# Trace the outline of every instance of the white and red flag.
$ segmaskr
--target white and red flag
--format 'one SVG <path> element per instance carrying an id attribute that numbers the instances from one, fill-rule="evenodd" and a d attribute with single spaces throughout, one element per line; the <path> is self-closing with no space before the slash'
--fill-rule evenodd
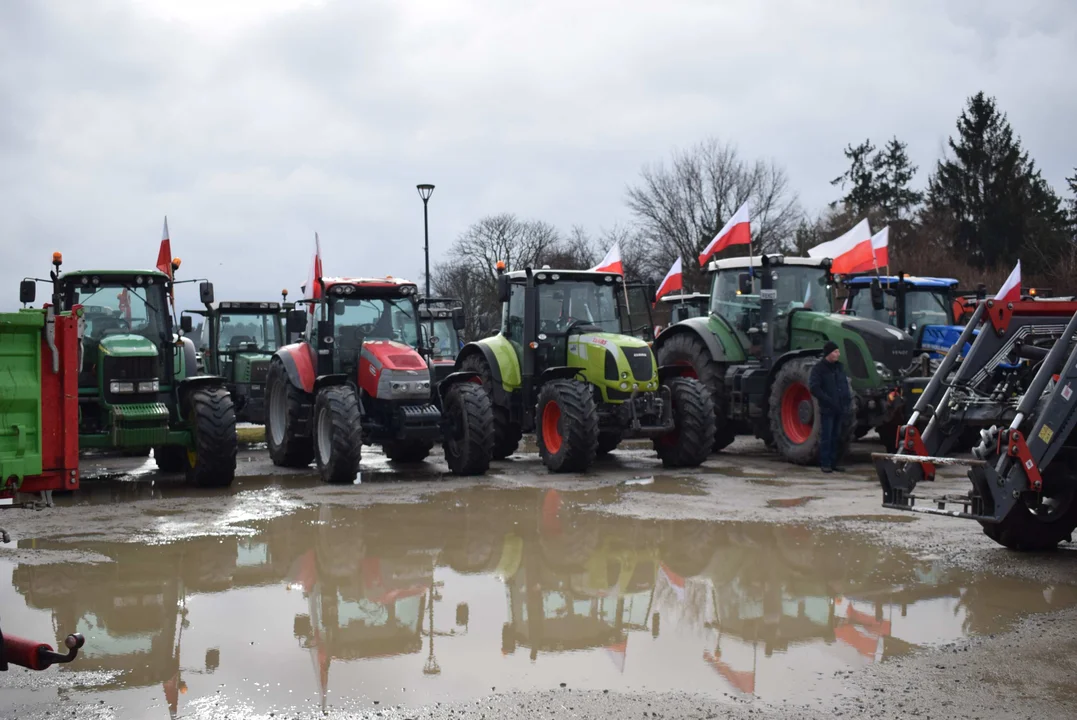
<path id="1" fill-rule="evenodd" d="M 700 267 L 704 267 L 713 255 L 733 245 L 744 244 L 749 245 L 749 255 L 751 246 L 750 220 L 747 201 L 738 208 L 738 209 L 699 256 Z"/>
<path id="2" fill-rule="evenodd" d="M 993 300 L 1004 302 L 1018 302 L 1021 298 L 1021 264 L 1019 259 L 1017 264 Z"/>
<path id="3" fill-rule="evenodd" d="M 172 264 L 172 258 L 167 220 L 167 215 L 164 219 L 163 230 L 156 267 L 171 278 L 173 277 Z"/>
<path id="4" fill-rule="evenodd" d="M 620 252 L 619 241 L 615 241 L 613 245 L 600 263 L 591 269 L 592 271 L 613 272 L 624 275 L 623 265 Z"/>
<path id="5" fill-rule="evenodd" d="M 868 220 L 865 218 L 844 234 L 833 240 L 822 243 L 807 250 L 810 258 L 832 258 L 831 272 L 838 275 L 864 271 L 863 268 L 874 269 L 874 254 L 872 244 L 872 237 Z"/>
<path id="6" fill-rule="evenodd" d="M 683 290 L 683 282 L 682 261 L 679 256 L 675 261 L 656 291 L 655 298 L 656 301 L 665 295 L 675 290 Z"/>

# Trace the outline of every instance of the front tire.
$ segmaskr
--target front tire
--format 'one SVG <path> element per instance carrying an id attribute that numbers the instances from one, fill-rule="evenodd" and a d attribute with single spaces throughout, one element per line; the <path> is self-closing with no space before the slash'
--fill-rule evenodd
<path id="1" fill-rule="evenodd" d="M 555 380 L 547 383 L 540 389 L 537 405 L 536 437 L 540 455 L 549 471 L 559 473 L 582 472 L 588 469 L 595 459 L 598 442 L 598 416 L 590 386 L 583 382 L 572 380 Z"/>
<path id="2" fill-rule="evenodd" d="M 299 468 L 309 466 L 314 457 L 313 441 L 311 436 L 304 437 L 298 436 L 298 429 L 310 421 L 311 399 L 309 395 L 291 383 L 282 362 L 276 361 L 271 364 L 266 385 L 265 436 L 272 462 L 277 466 Z"/>
<path id="3" fill-rule="evenodd" d="M 450 470 L 454 475 L 462 476 L 483 475 L 492 461 L 495 430 L 493 410 L 489 395 L 481 386 L 468 382 L 457 382 L 446 391 L 443 401 L 443 414 L 448 422 L 443 443 L 444 454 Z"/>
<path id="4" fill-rule="evenodd" d="M 698 337 L 688 332 L 679 332 L 673 336 L 659 348 L 657 355 L 659 365 L 685 365 L 691 367 L 696 377 L 708 391 L 712 402 L 715 431 L 712 442 L 712 451 L 718 452 L 729 446 L 735 440 L 735 431 L 731 426 L 727 407 L 724 377 L 725 367 L 714 360 L 704 342 Z"/>
<path id="5" fill-rule="evenodd" d="M 360 471 L 362 438 L 360 409 L 356 392 L 351 386 L 341 385 L 324 388 L 317 395 L 314 406 L 314 455 L 322 481 L 329 483 L 353 483 Z"/>
<path id="6" fill-rule="evenodd" d="M 186 476 L 188 483 L 201 487 L 227 487 L 234 481 L 238 444 L 235 415 L 231 396 L 224 387 L 211 388 L 198 388 L 192 391 L 189 397 L 189 411 L 188 420 L 191 428 L 193 449 L 188 450 Z"/>
<path id="7" fill-rule="evenodd" d="M 775 443 L 775 448 L 784 459 L 795 464 L 806 465 L 818 462 L 821 434 L 819 419 L 820 411 L 817 399 L 812 396 L 809 389 L 810 372 L 815 363 L 823 360 L 813 358 L 803 358 L 789 361 L 782 366 L 774 378 L 768 403 L 768 417 L 770 430 Z M 847 410 L 847 415 L 842 425 L 839 443 L 839 453 L 845 451 L 852 439 L 855 416 L 855 400 Z M 850 397 L 852 390 L 850 383 Z"/>
<path id="8" fill-rule="evenodd" d="M 675 431 L 653 441 L 655 449 L 665 467 L 697 467 L 705 461 L 714 443 L 715 426 L 711 419 L 712 400 L 705 386 L 696 379 L 681 377 L 667 381 L 670 392 Z"/>
<path id="9" fill-rule="evenodd" d="M 492 454 L 493 459 L 498 460 L 504 459 L 516 452 L 522 437 L 522 431 L 519 425 L 511 422 L 509 408 L 497 405 L 494 400 L 492 372 L 485 358 L 473 353 L 461 363 L 461 370 L 479 373 L 483 387 L 490 399 L 494 420 L 494 434 Z"/>

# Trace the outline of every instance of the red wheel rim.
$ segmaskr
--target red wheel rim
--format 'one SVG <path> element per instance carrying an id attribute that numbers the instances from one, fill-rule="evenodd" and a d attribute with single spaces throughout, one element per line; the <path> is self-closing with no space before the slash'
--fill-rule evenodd
<path id="1" fill-rule="evenodd" d="M 809 439 L 812 429 L 812 424 L 803 422 L 800 418 L 800 408 L 803 402 L 811 403 L 812 399 L 809 389 L 802 383 L 797 382 L 788 386 L 783 393 L 781 404 L 781 418 L 783 431 L 789 440 L 797 444 L 802 444 Z"/>
<path id="2" fill-rule="evenodd" d="M 546 404 L 543 410 L 542 421 L 542 427 L 543 441 L 546 448 L 551 454 L 555 454 L 559 451 L 562 441 L 559 425 L 561 414 L 559 406 L 556 402 L 552 401 Z"/>

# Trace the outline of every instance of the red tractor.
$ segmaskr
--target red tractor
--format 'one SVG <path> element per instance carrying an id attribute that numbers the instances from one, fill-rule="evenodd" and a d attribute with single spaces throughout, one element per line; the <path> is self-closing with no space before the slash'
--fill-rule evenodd
<path id="1" fill-rule="evenodd" d="M 417 288 L 413 282 L 392 278 L 317 278 L 312 299 L 302 301 L 308 308 L 293 310 L 288 319 L 289 332 L 304 332 L 303 341 L 280 348 L 271 361 L 266 390 L 266 437 L 274 465 L 303 468 L 314 459 L 324 482 L 351 482 L 358 476 L 362 445 L 380 445 L 390 460 L 401 463 L 423 462 L 438 439 L 442 441 L 448 466 L 455 475 L 476 475 L 485 473 L 492 457 L 493 410 L 476 373 L 456 372 L 434 384 L 422 349 Z"/>

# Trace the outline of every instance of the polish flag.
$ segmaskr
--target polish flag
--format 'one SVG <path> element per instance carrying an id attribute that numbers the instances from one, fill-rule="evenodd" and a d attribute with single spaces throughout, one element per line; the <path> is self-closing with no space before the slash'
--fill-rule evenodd
<path id="1" fill-rule="evenodd" d="M 171 278 L 173 277 L 172 266 L 172 253 L 171 255 L 169 232 L 167 222 L 167 215 L 164 219 L 163 232 L 156 267 Z"/>
<path id="2" fill-rule="evenodd" d="M 619 241 L 616 241 L 599 264 L 591 269 L 592 271 L 613 272 L 624 275 L 623 265 L 619 245 Z"/>
<path id="3" fill-rule="evenodd" d="M 322 297 L 322 290 L 320 280 L 323 276 L 323 272 L 322 261 L 320 251 L 320 241 L 317 233 L 315 233 L 315 252 L 310 273 L 309 278 L 305 286 L 304 297 L 308 299 L 317 299 Z M 311 305 L 311 310 L 313 313 L 313 305 Z"/>
<path id="4" fill-rule="evenodd" d="M 675 290 L 683 290 L 682 259 L 678 257 L 656 291 L 655 301 L 667 294 Z"/>
<path id="5" fill-rule="evenodd" d="M 889 239 L 889 226 L 886 226 L 871 238 L 872 245 L 875 261 L 875 267 L 889 267 L 888 245 Z"/>
<path id="6" fill-rule="evenodd" d="M 747 244 L 750 252 L 751 237 L 750 232 L 750 220 L 747 201 L 734 214 L 721 230 L 707 246 L 699 256 L 700 267 L 704 267 L 712 256 L 732 245 Z"/>
<path id="7" fill-rule="evenodd" d="M 822 243 L 808 250 L 809 257 L 816 258 L 832 258 L 831 272 L 835 274 L 847 274 L 862 271 L 857 268 L 873 269 L 874 265 L 874 257 L 872 243 L 872 237 L 868 221 L 865 217 L 850 230 L 836 239 Z"/>
<path id="8" fill-rule="evenodd" d="M 1019 260 L 1011 273 L 994 299 L 995 301 L 1008 302 L 1018 302 L 1021 298 L 1021 264 Z"/>
<path id="9" fill-rule="evenodd" d="M 659 572 L 661 576 L 667 583 L 679 601 L 684 602 L 686 594 L 686 583 L 685 579 L 668 568 L 664 563 L 660 563 Z"/>

